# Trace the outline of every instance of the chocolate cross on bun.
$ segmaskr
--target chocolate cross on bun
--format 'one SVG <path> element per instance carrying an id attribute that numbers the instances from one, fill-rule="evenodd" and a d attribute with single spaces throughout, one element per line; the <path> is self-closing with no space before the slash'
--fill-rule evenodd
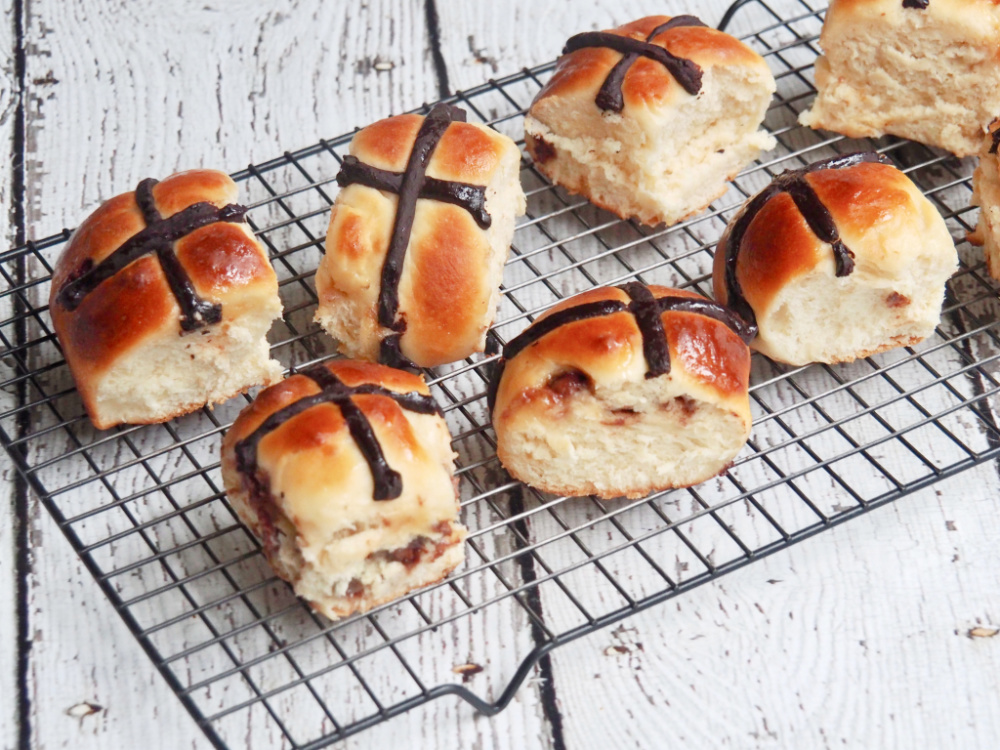
<path id="1" fill-rule="evenodd" d="M 404 115 L 376 122 L 356 134 L 337 178 L 341 189 L 332 212 L 325 256 L 316 275 L 320 301 L 315 319 L 340 342 L 341 350 L 349 355 L 402 367 L 429 367 L 461 359 L 482 348 L 496 309 L 503 266 L 513 235 L 515 217 L 524 212 L 524 199 L 519 182 L 519 152 L 512 140 L 484 126 L 465 122 L 465 111 L 450 105 L 438 104 L 426 116 Z"/>
<path id="2" fill-rule="evenodd" d="M 724 471 L 748 439 L 751 423 L 748 393 L 750 360 L 745 323 L 731 310 L 691 292 L 633 282 L 620 287 L 597 288 L 559 303 L 508 344 L 491 380 L 490 403 L 499 459 L 511 475 L 538 489 L 559 494 L 639 497 L 654 491 L 696 484 Z"/>
<path id="3" fill-rule="evenodd" d="M 96 426 L 103 429 L 119 424 L 160 422 L 231 397 L 253 386 L 279 379 L 282 366 L 270 358 L 266 335 L 273 320 L 281 316 L 277 279 L 265 251 L 244 222 L 245 209 L 237 204 L 238 188 L 226 174 L 212 170 L 194 170 L 173 175 L 161 181 L 143 179 L 134 192 L 122 194 L 104 203 L 77 228 L 55 266 L 50 297 L 53 325 L 87 411 Z"/>
<path id="4" fill-rule="evenodd" d="M 300 371 L 264 391 L 241 413 L 222 441 L 222 472 L 227 494 L 239 516 L 262 543 L 263 552 L 277 573 L 319 612 L 333 619 L 364 611 L 443 578 L 465 558 L 462 543 L 467 532 L 460 522 L 450 435 L 441 414 L 421 377 L 377 364 L 339 359 Z"/>
<path id="5" fill-rule="evenodd" d="M 777 361 L 794 365 L 847 362 L 899 346 L 914 345 L 930 335 L 939 321 L 945 283 L 957 266 L 957 252 L 943 217 L 911 180 L 876 153 L 861 153 L 837 157 L 779 175 L 736 214 L 721 237 L 714 260 L 714 292 L 719 302 L 730 306 L 758 332 L 751 346 Z"/>

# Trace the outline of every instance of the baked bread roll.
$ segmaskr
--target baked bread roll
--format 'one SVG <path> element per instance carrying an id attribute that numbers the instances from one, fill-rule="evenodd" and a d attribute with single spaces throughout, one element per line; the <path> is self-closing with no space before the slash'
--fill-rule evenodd
<path id="1" fill-rule="evenodd" d="M 245 209 L 237 204 L 238 188 L 226 174 L 212 170 L 193 170 L 172 175 L 161 182 L 146 178 L 134 191 L 108 200 L 78 227 L 55 266 L 49 301 L 53 325 L 85 406 L 96 428 L 105 429 L 117 425 L 161 422 L 237 395 L 250 387 L 279 379 L 283 368 L 270 358 L 266 335 L 274 319 L 281 317 L 277 280 L 266 253 L 244 222 Z"/>
<path id="2" fill-rule="evenodd" d="M 264 553 L 278 575 L 292 584 L 295 592 L 328 618 L 337 618 L 364 611 L 445 577 L 464 560 L 463 542 L 467 531 L 458 521 L 459 510 L 449 429 L 421 377 L 377 364 L 340 360 L 307 368 L 262 392 L 240 415 L 222 441 L 222 474 L 229 498 L 241 519 L 262 542 Z"/>
<path id="3" fill-rule="evenodd" d="M 776 87 L 765 60 L 731 35 L 706 27 L 695 16 L 652 16 L 603 32 L 585 32 L 569 39 L 553 75 L 533 101 L 525 121 L 526 146 L 538 169 L 559 185 L 624 218 L 633 217 L 646 224 L 674 224 L 701 211 L 727 190 L 727 181 L 776 142 L 769 134 L 759 130 Z"/>
<path id="4" fill-rule="evenodd" d="M 499 459 L 512 476 L 538 489 L 559 494 L 640 497 L 654 491 L 696 484 L 723 472 L 746 443 L 751 426 L 748 392 L 750 357 L 743 321 L 726 308 L 690 292 L 633 282 L 618 288 L 609 287 L 590 290 L 557 304 L 507 345 L 492 382 L 490 403 Z"/>
<path id="5" fill-rule="evenodd" d="M 946 149 L 961 157 L 977 153 L 986 127 L 1000 112 L 1000 4 L 995 0 L 831 0 L 819 42 L 824 54 L 816 62 L 815 77 L 818 95 L 811 109 L 802 113 L 799 122 L 810 127 L 831 130 L 853 138 L 895 135 Z"/>
<path id="6" fill-rule="evenodd" d="M 957 253 L 944 219 L 910 179 L 877 153 L 861 153 L 838 157 L 779 175 L 770 185 L 747 202 L 726 228 L 715 253 L 714 284 L 716 300 L 731 307 L 758 332 L 751 346 L 777 361 L 795 365 L 847 362 L 896 347 L 915 344 L 930 335 L 939 321 L 945 283 L 957 267 Z"/>
<path id="7" fill-rule="evenodd" d="M 988 271 L 993 278 L 1000 279 L 1000 154 L 1000 121 L 993 123 L 991 134 L 984 139 L 979 163 L 973 175 L 973 188 L 972 205 L 981 207 L 976 231 L 969 236 L 969 240 L 975 244 L 983 246 Z"/>
<path id="8" fill-rule="evenodd" d="M 319 302 L 315 320 L 340 343 L 340 350 L 349 356 L 404 367 L 431 367 L 459 360 L 484 349 L 486 332 L 494 320 L 504 265 L 514 233 L 515 217 L 525 213 L 525 199 L 519 183 L 520 151 L 511 139 L 483 125 L 466 123 L 464 110 L 440 103 L 425 117 L 413 114 L 387 118 L 356 133 L 337 179 L 342 188 L 333 207 L 323 258 L 315 275 Z"/>

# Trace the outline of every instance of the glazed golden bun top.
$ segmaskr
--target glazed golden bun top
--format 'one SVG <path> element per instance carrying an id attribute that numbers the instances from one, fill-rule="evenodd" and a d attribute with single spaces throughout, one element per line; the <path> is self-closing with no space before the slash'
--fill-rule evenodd
<path id="1" fill-rule="evenodd" d="M 413 529 L 426 529 L 437 519 L 453 517 L 456 498 L 451 478 L 453 455 L 447 428 L 421 376 L 378 364 L 348 360 L 337 360 L 318 366 L 343 386 L 345 397 L 309 401 L 326 390 L 306 370 L 262 391 L 250 406 L 243 411 L 227 433 L 223 443 L 222 464 L 227 490 L 247 489 L 259 515 L 286 517 L 300 537 L 299 546 L 320 548 L 340 532 L 352 531 L 350 545 L 404 546 Z M 388 469 L 399 476 L 394 491 L 379 497 L 378 479 L 357 431 L 368 426 Z M 268 544 L 267 520 L 262 520 L 254 531 Z M 284 416 L 266 425 L 268 419 L 291 407 Z M 352 406 L 343 405 L 346 397 Z"/>
<path id="2" fill-rule="evenodd" d="M 855 270 L 878 275 L 897 276 L 923 252 L 927 242 L 943 236 L 945 251 L 954 252 L 946 231 L 940 233 L 941 215 L 908 177 L 892 165 L 876 161 L 865 161 L 840 168 L 821 168 L 821 164 L 779 176 L 770 186 L 746 203 L 727 227 L 720 240 L 714 259 L 714 295 L 720 303 L 740 308 L 726 275 L 726 260 L 735 258 L 735 275 L 743 297 L 754 311 L 767 310 L 785 285 L 824 264 L 833 276 L 837 271 L 832 244 L 818 237 L 788 191 L 774 188 L 793 174 L 806 183 L 832 219 L 840 239 L 850 252 Z M 733 237 L 741 223 L 747 226 L 741 238 Z"/>
<path id="3" fill-rule="evenodd" d="M 197 329 L 186 333 L 181 326 L 182 311 L 154 248 L 139 249 L 133 261 L 73 301 L 68 301 L 64 289 L 110 256 L 148 226 L 133 191 L 107 200 L 78 227 L 55 266 L 50 295 L 50 307 L 53 323 L 68 362 L 86 401 L 90 381 L 110 369 L 119 357 L 139 345 L 156 339 L 198 334 Z M 210 304 L 221 305 L 221 321 L 231 320 L 277 294 L 277 279 L 264 250 L 242 220 L 242 208 L 234 206 L 229 220 L 218 220 L 197 228 L 173 242 L 172 251 L 198 297 Z M 155 208 L 165 220 L 201 202 L 221 210 L 236 203 L 239 189 L 227 174 L 213 170 L 192 170 L 171 175 L 151 188 Z"/>
<path id="4" fill-rule="evenodd" d="M 614 389 L 646 380 L 651 365 L 646 357 L 643 334 L 636 316 L 627 307 L 631 301 L 630 294 L 618 287 L 604 287 L 587 291 L 559 303 L 534 322 L 532 328 L 544 325 L 546 320 L 565 311 L 605 302 L 619 303 L 619 310 L 610 313 L 568 322 L 543 335 L 505 360 L 496 388 L 493 410 L 494 425 L 500 423 L 522 409 L 547 408 L 581 387 Z M 707 400 L 724 404 L 740 415 L 748 411 L 747 394 L 750 365 L 750 351 L 743 339 L 724 320 L 733 320 L 728 311 L 721 311 L 722 318 L 667 307 L 660 315 L 669 353 L 669 378 L 680 382 L 686 390 Z M 716 307 L 702 296 L 690 292 L 651 284 L 648 288 L 657 301 L 667 298 L 690 300 Z"/>
<path id="5" fill-rule="evenodd" d="M 717 65 L 742 65 L 768 67 L 762 57 L 731 35 L 705 26 L 683 25 L 667 29 L 653 38 L 649 43 L 665 49 L 675 57 L 692 61 L 703 71 Z M 532 107 L 532 115 L 538 115 L 537 106 L 550 99 L 583 97 L 595 101 L 598 93 L 612 69 L 623 57 L 623 53 L 606 47 L 585 47 L 561 56 L 552 77 L 536 97 Z M 625 107 L 659 107 L 689 94 L 664 64 L 640 55 L 631 66 L 624 77 L 621 87 Z M 645 42 L 656 28 L 672 20 L 672 16 L 649 16 L 605 32 Z"/>

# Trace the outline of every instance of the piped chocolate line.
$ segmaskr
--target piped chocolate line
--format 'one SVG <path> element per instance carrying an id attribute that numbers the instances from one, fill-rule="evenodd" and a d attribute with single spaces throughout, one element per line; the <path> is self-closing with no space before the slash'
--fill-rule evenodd
<path id="1" fill-rule="evenodd" d="M 647 364 L 646 379 L 651 379 L 670 372 L 670 360 L 669 349 L 657 299 L 648 287 L 638 282 L 631 282 L 619 287 L 632 299 L 628 309 L 634 316 L 642 337 L 644 354 Z"/>
<path id="2" fill-rule="evenodd" d="M 59 291 L 55 301 L 70 312 L 76 310 L 86 297 L 105 281 L 115 275 L 136 260 L 150 254 L 156 255 L 172 293 L 181 309 L 180 326 L 186 332 L 219 322 L 222 317 L 221 305 L 205 300 L 198 295 L 191 280 L 176 255 L 174 243 L 198 229 L 218 222 L 241 223 L 247 209 L 233 203 L 220 208 L 206 202 L 196 203 L 165 219 L 158 211 L 152 191 L 158 181 L 148 178 L 139 183 L 135 191 L 135 199 L 147 225 L 97 265 L 89 259 L 67 281 Z"/>
<path id="3" fill-rule="evenodd" d="M 506 344 L 503 351 L 503 358 L 509 360 L 516 356 L 524 349 L 549 333 L 568 324 L 590 318 L 601 317 L 623 311 L 627 309 L 627 305 L 619 300 L 603 300 L 597 302 L 587 303 L 558 311 L 534 323 L 519 335 Z"/>
<path id="4" fill-rule="evenodd" d="M 914 9 L 925 9 L 929 7 L 930 0 L 903 0 L 902 6 L 905 8 Z"/>
<path id="5" fill-rule="evenodd" d="M 670 372 L 669 346 L 661 316 L 665 312 L 685 312 L 709 317 L 725 324 L 747 344 L 752 340 L 751 330 L 743 319 L 728 308 L 710 300 L 679 296 L 668 296 L 657 298 L 647 286 L 638 282 L 630 282 L 618 288 L 625 292 L 631 300 L 628 304 L 620 300 L 603 300 L 579 305 L 556 312 L 538 321 L 507 343 L 492 373 L 487 392 L 487 403 L 491 415 L 494 409 L 498 387 L 508 361 L 541 338 L 566 325 L 583 320 L 625 312 L 633 315 L 642 336 L 644 356 L 647 364 L 646 378 L 651 379 Z"/>
<path id="6" fill-rule="evenodd" d="M 998 154 L 998 151 L 1000 151 L 1000 126 L 992 132 L 992 145 L 989 151 L 990 154 Z"/>
<path id="7" fill-rule="evenodd" d="M 668 296 L 657 299 L 657 302 L 661 313 L 670 311 L 692 313 L 711 318 L 723 323 L 748 345 L 753 338 L 753 334 L 744 320 L 737 315 L 728 307 L 713 301 L 705 299 L 676 296 Z"/>
<path id="8" fill-rule="evenodd" d="M 724 244 L 720 249 L 725 255 L 725 280 L 728 296 L 727 305 L 745 321 L 752 338 L 757 332 L 756 315 L 746 299 L 737 278 L 737 266 L 744 239 L 753 220 L 772 198 L 782 193 L 788 193 L 813 233 L 822 241 L 832 245 L 837 277 L 849 276 L 854 270 L 854 254 L 842 241 L 832 215 L 806 180 L 808 174 L 829 169 L 845 169 L 863 163 L 880 163 L 890 165 L 891 160 L 874 152 L 862 152 L 820 161 L 800 169 L 787 171 L 776 177 L 769 186 L 753 197 L 743 208 L 730 225 Z"/>
<path id="9" fill-rule="evenodd" d="M 654 29 L 644 41 L 608 32 L 585 32 L 571 37 L 564 46 L 563 54 L 590 47 L 605 47 L 620 52 L 624 55 L 609 72 L 596 97 L 596 104 L 601 110 L 620 112 L 624 109 L 623 81 L 632 65 L 641 57 L 646 57 L 662 64 L 687 93 L 695 95 L 701 91 L 703 70 L 693 61 L 675 56 L 665 49 L 652 43 L 656 36 L 670 29 L 680 27 L 707 27 L 696 16 L 684 15 L 675 17 Z"/>
<path id="10" fill-rule="evenodd" d="M 399 473 L 389 466 L 370 422 L 352 398 L 359 395 L 376 395 L 390 398 L 404 409 L 422 414 L 441 414 L 440 410 L 432 397 L 413 392 L 399 393 L 371 384 L 350 387 L 345 384 L 325 366 L 317 365 L 297 373 L 312 379 L 321 390 L 316 394 L 304 397 L 273 413 L 251 433 L 235 445 L 237 468 L 251 483 L 251 492 L 262 482 L 258 476 L 257 449 L 261 440 L 290 419 L 319 404 L 333 404 L 338 406 L 351 434 L 369 467 L 374 482 L 373 499 L 379 501 L 396 499 L 402 492 L 402 479 Z"/>
<path id="11" fill-rule="evenodd" d="M 491 218 L 485 207 L 486 195 L 486 187 L 454 181 L 447 181 L 426 176 L 418 198 L 435 200 L 456 205 L 468 211 L 481 229 L 488 229 L 491 225 Z M 344 157 L 343 163 L 337 177 L 338 186 L 345 187 L 352 184 L 359 184 L 379 190 L 398 194 L 402 188 L 403 174 L 377 168 L 360 161 L 356 157 L 348 155 Z"/>
<path id="12" fill-rule="evenodd" d="M 378 307 L 378 318 L 380 325 L 395 331 L 381 341 L 379 360 L 397 367 L 415 368 L 414 364 L 401 353 L 400 339 L 406 328 L 406 319 L 397 319 L 399 308 L 399 283 L 414 220 L 417 199 L 427 198 L 454 204 L 466 209 L 482 229 L 490 227 L 491 219 L 485 207 L 485 187 L 458 182 L 445 181 L 427 177 L 426 170 L 437 146 L 451 122 L 466 122 L 465 110 L 446 104 L 437 104 L 425 118 L 416 136 L 404 173 L 396 173 L 372 167 L 351 156 L 345 158 L 336 180 L 342 188 L 355 183 L 398 194 L 398 200 L 393 229 L 381 273 Z"/>

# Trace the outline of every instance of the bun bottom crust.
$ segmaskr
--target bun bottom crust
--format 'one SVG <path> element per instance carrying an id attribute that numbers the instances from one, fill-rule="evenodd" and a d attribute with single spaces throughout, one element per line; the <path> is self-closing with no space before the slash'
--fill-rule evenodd
<path id="1" fill-rule="evenodd" d="M 314 610 L 331 619 L 337 619 L 364 612 L 444 579 L 465 560 L 464 543 L 467 529 L 456 521 L 444 520 L 435 525 L 428 534 L 411 534 L 405 543 L 393 549 L 376 549 L 347 575 L 324 564 L 324 548 L 303 548 L 294 524 L 279 510 L 280 504 L 269 494 L 259 498 L 252 497 L 245 487 L 233 488 L 235 466 L 224 466 L 230 502 L 240 518 L 262 542 L 264 555 L 278 576 L 292 585 L 297 595 L 307 601 Z M 329 544 L 349 539 L 352 534 L 341 534 Z"/>
<path id="2" fill-rule="evenodd" d="M 731 157 L 711 163 L 694 162 L 699 175 L 697 180 L 668 190 L 656 190 L 648 187 L 648 175 L 641 174 L 641 166 L 624 159 L 615 164 L 605 163 L 596 158 L 584 143 L 560 136 L 529 115 L 526 119 L 526 148 L 537 169 L 551 181 L 573 194 L 579 194 L 595 205 L 626 220 L 633 218 L 648 226 L 672 225 L 697 216 L 728 191 L 730 182 L 738 175 L 741 169 L 761 152 L 774 147 L 773 138 L 762 132 L 754 132 L 738 144 L 730 144 L 730 151 L 740 155 L 736 160 Z M 686 171 L 681 164 L 675 172 L 682 174 Z"/>
<path id="3" fill-rule="evenodd" d="M 548 386 L 523 393 L 512 414 L 496 415 L 499 460 L 512 476 L 537 489 L 559 495 L 640 498 L 657 491 L 693 486 L 725 472 L 747 441 L 750 429 L 749 421 L 725 407 L 684 391 L 667 376 L 631 384 L 614 393 L 603 393 L 570 374 L 555 378 Z"/>
<path id="4" fill-rule="evenodd" d="M 971 44 L 933 23 L 922 24 L 921 14 L 905 14 L 903 23 L 882 22 L 841 24 L 820 39 L 825 54 L 817 60 L 815 77 L 818 96 L 809 109 L 801 113 L 798 121 L 804 126 L 836 132 L 851 138 L 874 138 L 893 135 L 948 150 L 960 158 L 978 153 L 984 130 L 1000 111 L 1000 95 L 995 87 L 1000 68 L 994 45 Z"/>
<path id="5" fill-rule="evenodd" d="M 694 217 L 706 210 L 711 204 L 727 192 L 729 182 L 737 177 L 738 171 L 722 177 L 723 183 L 717 191 L 686 207 L 683 212 L 670 212 L 638 203 L 630 190 L 611 184 L 601 175 L 575 159 L 570 153 L 550 143 L 541 136 L 534 136 L 526 139 L 526 149 L 534 161 L 535 167 L 552 182 L 562 187 L 571 194 L 582 196 L 594 205 L 615 215 L 624 220 L 635 218 L 649 226 L 676 224 Z"/>
<path id="6" fill-rule="evenodd" d="M 256 386 L 267 386 L 281 379 L 282 367 L 278 361 L 269 358 L 269 348 L 266 336 L 273 320 L 281 315 L 280 304 L 275 296 L 271 306 L 200 331 L 178 336 L 171 325 L 165 337 L 150 341 L 124 356 L 88 390 L 81 392 L 91 420 L 98 429 L 108 429 L 120 424 L 150 424 L 161 423 L 195 411 L 207 405 L 224 402 Z"/>
<path id="7" fill-rule="evenodd" d="M 817 363 L 835 364 L 847 363 L 896 348 L 918 344 L 932 334 L 939 323 L 945 283 L 953 268 L 951 257 L 943 254 L 918 258 L 907 273 L 894 278 L 884 278 L 860 269 L 846 278 L 832 278 L 828 269 L 820 268 L 788 283 L 777 295 L 769 307 L 758 312 L 759 334 L 750 347 L 775 361 L 795 366 Z"/>

